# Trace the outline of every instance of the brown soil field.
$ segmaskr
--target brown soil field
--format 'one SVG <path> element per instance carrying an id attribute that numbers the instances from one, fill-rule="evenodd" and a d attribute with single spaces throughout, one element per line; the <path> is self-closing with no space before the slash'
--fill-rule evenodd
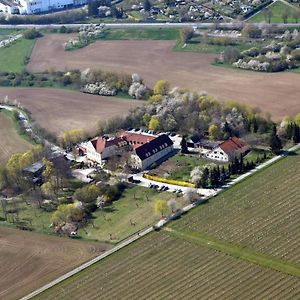
<path id="1" fill-rule="evenodd" d="M 300 111 L 300 78 L 298 74 L 288 72 L 274 73 L 263 73 L 218 67 L 211 65 L 216 55 L 208 54 L 182 52 L 173 52 L 174 41 L 142 41 L 136 40 L 114 41 L 98 41 L 84 48 L 74 51 L 64 51 L 63 44 L 71 37 L 67 35 L 47 35 L 36 42 L 27 70 L 35 72 L 49 70 L 65 70 L 77 68 L 82 70 L 86 68 L 100 68 L 106 70 L 122 71 L 131 73 L 136 72 L 142 76 L 147 84 L 151 86 L 159 79 L 167 79 L 175 86 L 186 88 L 197 91 L 205 91 L 222 100 L 234 100 L 254 106 L 271 113 L 275 120 L 285 115 L 294 115 Z"/>
<path id="2" fill-rule="evenodd" d="M 4 300 L 21 298 L 19 297 L 23 296 L 65 273 L 77 266 L 107 250 L 110 246 L 98 243 L 88 243 L 69 239 L 50 236 L 8 228 L 0 227 L 0 264 L 1 268 L 0 281 L 0 299 Z"/>
<path id="3" fill-rule="evenodd" d="M 16 129 L 12 120 L 0 112 L 0 165 L 6 163 L 11 156 L 12 154 L 20 152 L 22 153 L 29 149 L 30 149 L 31 146 L 29 142 L 25 141 L 22 137 L 20 137 L 16 130 Z"/>
<path id="4" fill-rule="evenodd" d="M 143 104 L 143 101 L 120 99 L 113 97 L 107 97 L 91 95 L 69 90 L 46 88 L 0 88 L 0 98 L 7 96 L 11 99 L 18 99 L 32 114 L 33 119 L 37 121 L 42 127 L 55 134 L 60 135 L 63 131 L 71 129 L 80 128 L 84 129 L 88 131 L 95 128 L 98 121 L 104 121 L 116 116 L 125 115 L 132 109 Z"/>

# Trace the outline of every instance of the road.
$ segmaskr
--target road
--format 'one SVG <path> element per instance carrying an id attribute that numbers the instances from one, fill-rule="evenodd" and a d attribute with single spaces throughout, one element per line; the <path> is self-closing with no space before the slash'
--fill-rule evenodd
<path id="1" fill-rule="evenodd" d="M 195 27 L 199 29 L 208 29 L 215 28 L 215 23 L 193 23 L 189 22 L 183 23 L 171 23 L 167 22 L 165 23 L 104 23 L 106 28 L 172 28 L 191 27 Z M 33 28 L 33 27 L 42 29 L 45 28 L 59 28 L 62 26 L 71 27 L 75 28 L 88 25 L 89 24 L 42 24 L 36 25 L 38 24 L 33 24 L 5 25 L 1 24 L 0 28 Z M 238 25 L 244 22 L 231 22 L 229 23 L 219 23 L 218 26 L 223 29 L 234 29 L 238 27 Z M 294 23 L 286 24 L 282 23 L 278 23 L 275 25 L 281 28 L 296 27 L 300 27 L 300 23 Z M 258 26 L 274 26 L 274 24 L 260 23 L 251 23 Z"/>

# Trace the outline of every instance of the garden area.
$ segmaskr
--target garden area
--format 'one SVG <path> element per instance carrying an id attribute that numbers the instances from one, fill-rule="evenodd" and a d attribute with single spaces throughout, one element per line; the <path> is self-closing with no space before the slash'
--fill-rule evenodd
<path id="1" fill-rule="evenodd" d="M 260 12 L 249 19 L 250 22 L 255 23 L 265 22 L 269 23 L 297 23 L 300 19 L 300 9 L 295 6 L 287 4 L 281 1 L 276 1 L 266 9 L 261 10 Z"/>

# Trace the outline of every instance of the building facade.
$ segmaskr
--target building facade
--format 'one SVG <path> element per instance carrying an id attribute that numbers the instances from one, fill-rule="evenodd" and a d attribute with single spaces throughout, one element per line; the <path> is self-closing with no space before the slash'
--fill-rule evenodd
<path id="1" fill-rule="evenodd" d="M 222 162 L 228 162 L 245 155 L 250 149 L 249 145 L 248 145 L 243 141 L 240 139 L 236 137 L 232 137 L 222 143 L 204 155 L 209 159 L 210 159 Z"/>
<path id="2" fill-rule="evenodd" d="M 148 168 L 155 163 L 157 163 L 161 160 L 169 155 L 173 150 L 173 143 L 171 139 L 167 135 L 163 134 L 152 140 L 146 143 L 135 149 L 134 153 L 131 155 L 129 163 L 132 168 L 138 170 L 144 170 Z"/>

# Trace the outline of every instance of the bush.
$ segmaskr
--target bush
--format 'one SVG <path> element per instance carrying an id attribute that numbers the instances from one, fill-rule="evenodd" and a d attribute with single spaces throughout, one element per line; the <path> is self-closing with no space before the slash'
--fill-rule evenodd
<path id="1" fill-rule="evenodd" d="M 169 179 L 162 178 L 160 177 L 147 174 L 142 175 L 147 179 L 159 182 L 170 184 L 186 187 L 191 187 L 195 188 L 195 185 L 191 183 L 182 181 L 180 181 Z"/>
<path id="2" fill-rule="evenodd" d="M 34 39 L 42 36 L 42 35 L 39 31 L 34 28 L 26 30 L 23 34 L 23 37 L 26 39 Z"/>

